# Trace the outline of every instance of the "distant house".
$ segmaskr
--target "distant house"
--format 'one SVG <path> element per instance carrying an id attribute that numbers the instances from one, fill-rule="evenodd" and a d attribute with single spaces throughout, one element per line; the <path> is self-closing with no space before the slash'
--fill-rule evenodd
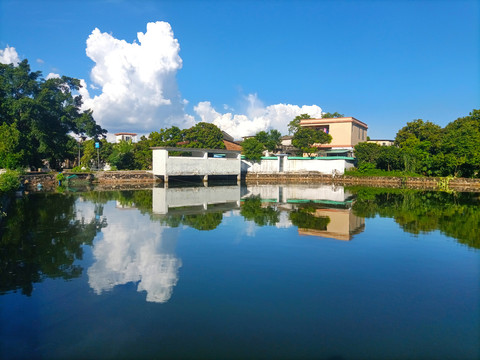
<path id="1" fill-rule="evenodd" d="M 366 143 L 376 143 L 377 145 L 384 146 L 390 146 L 394 145 L 394 140 L 384 139 L 371 139 L 366 141 L 368 142 Z"/>
<path id="2" fill-rule="evenodd" d="M 137 134 L 135 133 L 124 132 L 120 132 L 113 135 L 117 136 L 116 137 L 116 143 L 118 143 L 121 141 L 127 141 L 136 142 L 137 140 L 136 138 Z"/>
<path id="3" fill-rule="evenodd" d="M 367 141 L 367 135 L 368 125 L 353 117 L 342 117 L 340 118 L 303 119 L 300 122 L 300 126 L 315 129 L 326 132 L 332 136 L 332 140 L 330 144 L 319 144 L 319 149 L 326 150 L 326 152 L 339 150 L 352 151 L 354 146 L 361 142 Z"/>
<path id="4" fill-rule="evenodd" d="M 293 136 L 287 135 L 281 137 L 280 152 L 280 153 L 285 154 L 294 154 L 298 152 L 298 149 L 293 146 L 292 143 Z"/>

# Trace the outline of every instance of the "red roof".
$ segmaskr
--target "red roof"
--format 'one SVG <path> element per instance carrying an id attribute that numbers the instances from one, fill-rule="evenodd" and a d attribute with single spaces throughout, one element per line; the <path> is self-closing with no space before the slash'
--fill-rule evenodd
<path id="1" fill-rule="evenodd" d="M 242 146 L 237 143 L 230 141 L 224 139 L 223 142 L 227 150 L 233 150 L 240 151 L 242 150 Z"/>

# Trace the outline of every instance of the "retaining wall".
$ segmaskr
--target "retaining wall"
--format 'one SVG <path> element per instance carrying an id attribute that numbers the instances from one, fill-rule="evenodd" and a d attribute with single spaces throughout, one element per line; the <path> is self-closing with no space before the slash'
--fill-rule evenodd
<path id="1" fill-rule="evenodd" d="M 401 187 L 435 189 L 444 189 L 476 191 L 480 191 L 480 179 L 455 178 L 403 177 L 366 177 L 336 176 L 323 174 L 319 172 L 299 172 L 295 173 L 249 173 L 245 174 L 243 180 L 248 184 L 259 184 L 318 183 L 344 185 L 358 185 L 382 187 Z M 155 177 L 152 173 L 145 171 L 104 171 L 95 173 L 78 173 L 76 178 L 71 180 L 73 183 L 79 180 L 90 183 L 93 182 L 102 186 L 119 186 L 123 184 L 135 185 L 150 184 L 161 182 L 161 179 Z M 55 173 L 50 174 L 29 174 L 21 176 L 21 181 L 27 189 L 37 189 L 37 184 L 41 183 L 44 190 L 53 190 L 58 184 Z M 65 173 L 65 176 L 69 176 L 73 173 Z"/>
<path id="2" fill-rule="evenodd" d="M 95 181 L 102 184 L 109 183 L 154 183 L 159 181 L 151 172 L 143 171 L 102 171 L 94 173 Z"/>
<path id="3" fill-rule="evenodd" d="M 321 183 L 343 185 L 358 185 L 378 187 L 405 187 L 410 188 L 443 189 L 480 191 L 480 179 L 452 178 L 412 177 L 367 177 L 335 176 L 327 175 L 317 172 L 310 172 L 306 173 L 279 173 L 275 174 L 263 173 L 247 173 L 244 178 L 246 183 L 261 184 L 298 183 Z"/>

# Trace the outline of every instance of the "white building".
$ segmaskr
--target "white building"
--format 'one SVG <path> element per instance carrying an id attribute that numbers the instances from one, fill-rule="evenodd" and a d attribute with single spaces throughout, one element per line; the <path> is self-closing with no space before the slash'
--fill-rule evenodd
<path id="1" fill-rule="evenodd" d="M 119 133 L 114 134 L 116 138 L 116 143 L 118 143 L 121 141 L 130 141 L 134 144 L 137 140 L 136 136 L 138 135 L 136 133 L 122 132 L 121 132 Z"/>

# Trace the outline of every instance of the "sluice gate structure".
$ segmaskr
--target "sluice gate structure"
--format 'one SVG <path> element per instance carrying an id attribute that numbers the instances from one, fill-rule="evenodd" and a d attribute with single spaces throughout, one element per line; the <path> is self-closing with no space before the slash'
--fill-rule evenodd
<path id="1" fill-rule="evenodd" d="M 227 176 L 236 178 L 240 182 L 241 172 L 241 152 L 232 150 L 218 149 L 176 148 L 178 147 L 152 147 L 152 153 L 153 163 L 152 170 L 153 174 L 158 177 L 162 177 L 164 182 L 168 185 L 170 177 L 195 176 L 201 176 L 204 182 L 208 181 L 209 177 Z"/>

